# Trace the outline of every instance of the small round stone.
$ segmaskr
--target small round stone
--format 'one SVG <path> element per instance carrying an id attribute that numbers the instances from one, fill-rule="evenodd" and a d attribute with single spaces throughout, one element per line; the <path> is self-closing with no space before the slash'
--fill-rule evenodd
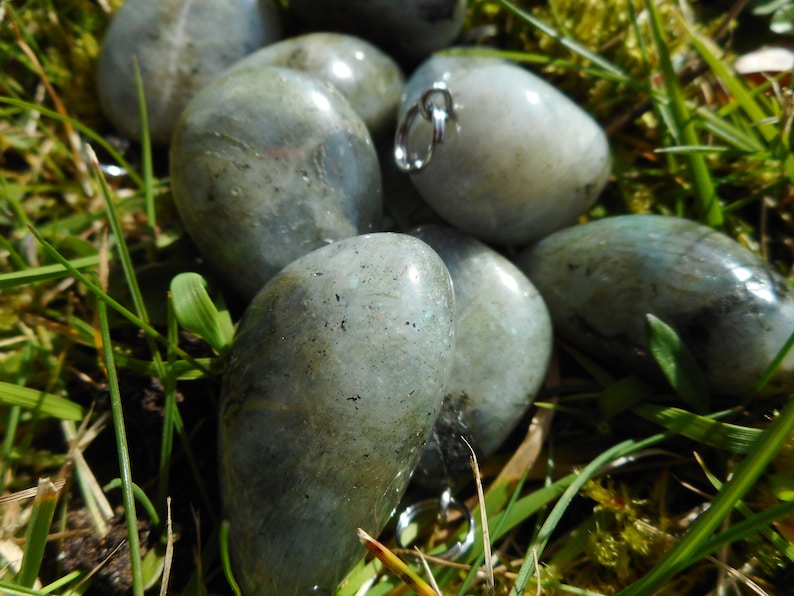
<path id="1" fill-rule="evenodd" d="M 329 594 L 366 552 L 356 536 L 357 527 L 378 536 L 400 500 L 439 411 L 452 366 L 454 350 L 454 295 L 448 271 L 437 254 L 419 239 L 400 234 L 380 233 L 346 239 L 315 251 L 288 265 L 257 294 L 239 323 L 223 381 L 219 434 L 221 489 L 225 518 L 230 521 L 230 548 L 235 574 L 245 594 Z"/>
<path id="2" fill-rule="evenodd" d="M 449 81 L 448 86 L 454 101 L 453 116 L 447 120 L 445 141 L 436 147 L 432 160 L 425 169 L 411 175 L 414 186 L 435 211 L 453 226 L 484 241 L 506 245 L 524 245 L 571 224 L 595 202 L 609 177 L 611 162 L 606 136 L 598 124 L 576 104 L 542 79 L 513 64 L 493 64 L 477 67 Z M 410 132 L 411 152 L 423 153 L 432 136 L 431 125 L 419 116 Z"/>
<path id="3" fill-rule="evenodd" d="M 180 113 L 194 95 L 228 67 L 256 49 L 281 37 L 282 26 L 280 13 L 275 0 L 127 0 L 112 20 L 103 42 L 98 73 L 99 96 L 104 111 L 119 132 L 136 140 L 140 139 L 141 126 L 135 77 L 134 60 L 138 62 L 144 89 L 150 138 L 154 144 L 167 144 Z"/>
<path id="4" fill-rule="evenodd" d="M 332 85 L 345 96 L 353 108 L 362 117 L 374 138 L 393 133 L 397 108 L 404 83 L 402 72 L 393 59 L 371 44 L 357 37 L 335 33 L 311 33 L 272 44 L 255 52 L 233 66 L 232 70 L 269 66 L 290 68 L 306 72 Z"/>
<path id="5" fill-rule="evenodd" d="M 480 461 L 494 454 L 518 423 L 535 398 L 545 378 L 551 355 L 553 338 L 550 315 L 542 298 L 528 278 L 509 260 L 472 237 L 447 227 L 429 225 L 417 228 L 409 232 L 427 243 L 441 256 L 451 275 L 456 301 L 456 340 L 455 359 L 442 410 L 414 477 L 419 483 L 435 487 L 452 484 L 471 475 L 469 463 L 470 452 L 461 436 L 474 448 Z"/>
<path id="6" fill-rule="evenodd" d="M 338 91 L 305 73 L 289 69 L 260 68 L 235 71 L 216 80 L 191 101 L 175 129 L 170 156 L 171 178 L 175 203 L 186 229 L 212 269 L 244 298 L 249 299 L 281 268 L 306 253 L 340 239 L 379 230 L 382 207 L 382 191 L 379 165 L 373 142 L 364 123 Z"/>

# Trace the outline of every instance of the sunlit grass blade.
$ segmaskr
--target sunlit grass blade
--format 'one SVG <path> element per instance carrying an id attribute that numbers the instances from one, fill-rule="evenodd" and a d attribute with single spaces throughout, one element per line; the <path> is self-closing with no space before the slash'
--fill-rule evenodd
<path id="1" fill-rule="evenodd" d="M 174 312 L 181 326 L 202 338 L 219 354 L 224 355 L 231 345 L 234 329 L 230 315 L 223 302 L 221 296 L 217 298 L 218 306 L 214 303 L 207 290 L 207 282 L 202 276 L 196 273 L 189 272 L 177 275 L 172 279 L 170 289 L 173 301 Z"/>
<path id="2" fill-rule="evenodd" d="M 653 42 L 658 56 L 668 98 L 670 114 L 680 136 L 679 143 L 694 146 L 700 146 L 694 119 L 685 99 L 679 78 L 672 64 L 668 46 L 665 41 L 662 24 L 654 2 L 650 0 L 644 0 L 644 5 L 650 20 L 650 25 Z M 702 153 L 687 153 L 686 158 L 695 192 L 696 203 L 701 219 L 713 228 L 723 225 L 723 217 L 720 205 L 708 166 Z"/>
<path id="3" fill-rule="evenodd" d="M 644 577 L 620 592 L 620 596 L 638 596 L 652 593 L 662 587 L 666 581 L 696 562 L 709 550 L 713 541 L 712 534 L 723 522 L 733 509 L 735 505 L 754 485 L 769 463 L 794 430 L 794 400 L 790 399 L 776 418 L 757 440 L 755 447 L 751 452 L 738 466 L 733 477 L 724 485 L 707 510 L 697 518 L 684 535 L 666 551 L 660 560 Z M 769 514 L 775 519 L 781 514 L 770 509 L 760 515 Z"/>
<path id="4" fill-rule="evenodd" d="M 794 562 L 794 545 L 788 541 L 770 527 L 766 526 L 759 531 L 764 535 L 772 544 L 792 562 Z M 723 483 L 707 469 L 699 455 L 697 458 L 709 482 L 718 490 L 722 489 Z M 737 500 L 736 509 L 747 518 L 753 517 L 754 513 L 745 503 Z M 791 480 L 790 476 L 785 478 Z"/>
<path id="5" fill-rule="evenodd" d="M 102 343 L 102 353 L 105 365 L 117 448 L 123 500 L 130 556 L 130 564 L 132 580 L 132 591 L 135 596 L 143 596 L 144 591 L 140 552 L 140 540 L 138 532 L 137 519 L 129 452 L 118 380 L 111 342 L 107 312 L 107 308 L 104 302 L 97 302 Z"/>
<path id="6" fill-rule="evenodd" d="M 79 420 L 85 416 L 85 412 L 81 406 L 63 397 L 37 390 L 0 381 L 0 402 L 10 406 L 19 406 L 26 409 L 38 412 L 39 415 L 55 417 L 60 419 Z"/>
<path id="7" fill-rule="evenodd" d="M 361 543 L 394 574 L 403 580 L 403 582 L 419 596 L 439 596 L 436 591 L 421 578 L 404 562 L 400 558 L 378 541 L 362 529 L 358 528 L 358 537 Z"/>
<path id="8" fill-rule="evenodd" d="M 622 79 L 629 79 L 624 70 L 578 42 L 561 34 L 551 26 L 539 19 L 529 12 L 519 8 L 513 3 L 507 0 L 496 0 L 498 4 L 525 22 L 531 25 L 557 41 L 563 46 L 582 57 L 601 67 L 604 71 Z"/>
<path id="9" fill-rule="evenodd" d="M 60 279 L 68 276 L 70 272 L 63 266 L 58 264 L 54 264 L 5 273 L 0 274 L 0 290 L 23 285 Z M 99 262 L 99 255 L 75 259 L 70 262 L 72 266 L 77 269 L 82 269 L 96 267 Z"/>
<path id="10" fill-rule="evenodd" d="M 43 559 L 48 536 L 61 489 L 56 487 L 49 477 L 39 479 L 37 492 L 34 500 L 32 513 L 26 529 L 24 553 L 19 574 L 16 580 L 23 587 L 33 587 L 40 570 Z"/>
<path id="11" fill-rule="evenodd" d="M 633 411 L 647 420 L 661 425 L 671 431 L 706 445 L 737 453 L 748 453 L 752 450 L 763 431 L 758 429 L 721 422 L 677 408 L 645 403 L 634 407 Z"/>

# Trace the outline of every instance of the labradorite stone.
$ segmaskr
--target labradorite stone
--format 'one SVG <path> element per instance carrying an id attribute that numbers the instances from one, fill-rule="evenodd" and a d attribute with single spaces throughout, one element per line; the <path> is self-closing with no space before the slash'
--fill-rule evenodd
<path id="1" fill-rule="evenodd" d="M 338 91 L 305 73 L 289 69 L 259 68 L 231 72 L 212 83 L 190 102 L 176 128 L 170 152 L 171 177 L 175 203 L 187 231 L 212 269 L 244 298 L 250 299 L 276 272 L 296 258 L 340 239 L 379 230 L 382 207 L 382 193 L 379 163 L 371 137 L 362 120 Z"/>
<path id="2" fill-rule="evenodd" d="M 722 233 L 689 220 L 655 215 L 626 215 L 594 221 L 557 232 L 519 255 L 517 263 L 541 292 L 549 308 L 556 332 L 570 343 L 611 366 L 631 371 L 659 371 L 646 347 L 645 326 L 648 312 L 672 327 L 699 362 L 713 392 L 727 396 L 746 397 L 752 394 L 757 381 L 794 331 L 794 293 L 789 282 L 744 247 Z M 794 388 L 794 355 L 789 353 L 768 385 L 767 392 L 791 392 Z"/>
<path id="3" fill-rule="evenodd" d="M 373 45 L 357 37 L 335 33 L 310 33 L 273 44 L 259 50 L 234 65 L 233 69 L 254 68 L 269 66 L 289 68 L 304 71 L 330 84 L 343 94 L 365 123 L 374 137 L 393 135 L 396 113 L 404 83 L 402 72 L 394 60 Z"/>
<path id="4" fill-rule="evenodd" d="M 525 245 L 575 222 L 595 201 L 606 183 L 610 172 L 611 160 L 606 136 L 598 124 L 576 104 L 541 78 L 516 65 L 496 63 L 479 66 L 451 78 L 447 83 L 454 101 L 454 115 L 447 123 L 445 141 L 436 148 L 432 160 L 425 169 L 410 177 L 426 202 L 452 226 L 487 242 L 505 245 Z M 432 136 L 431 124 L 417 117 L 409 137 L 412 152 L 422 153 Z"/>
<path id="5" fill-rule="evenodd" d="M 462 440 L 461 435 L 474 447 L 481 461 L 494 453 L 519 422 L 540 389 L 550 361 L 552 342 L 551 320 L 543 299 L 525 275 L 506 258 L 472 237 L 447 227 L 428 225 L 409 232 L 426 242 L 441 256 L 450 272 L 456 299 L 456 347 L 454 364 L 441 414 L 414 477 L 422 484 L 436 486 L 470 477 L 470 451 Z"/>
<path id="6" fill-rule="evenodd" d="M 133 60 L 137 59 L 143 85 L 150 136 L 154 144 L 167 144 L 180 114 L 192 97 L 227 68 L 244 56 L 281 37 L 282 25 L 277 3 L 272 0 L 127 0 L 112 20 L 103 42 L 98 71 L 99 95 L 104 111 L 119 132 L 133 139 L 139 139 L 141 126 Z"/>
<path id="7" fill-rule="evenodd" d="M 231 549 L 236 576 L 246 594 L 285 594 L 330 593 L 365 552 L 355 533 L 358 527 L 378 536 L 401 498 L 440 409 L 454 356 L 454 296 L 448 271 L 436 253 L 418 239 L 401 234 L 381 233 L 347 239 L 317 250 L 288 265 L 257 294 L 239 323 L 223 382 L 219 441 L 221 486 L 225 517 L 231 522 Z"/>

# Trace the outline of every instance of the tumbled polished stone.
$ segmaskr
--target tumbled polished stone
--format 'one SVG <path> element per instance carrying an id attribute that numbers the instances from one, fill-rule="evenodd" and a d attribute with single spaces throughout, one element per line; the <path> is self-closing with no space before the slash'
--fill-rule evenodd
<path id="1" fill-rule="evenodd" d="M 359 526 L 374 536 L 380 533 L 401 498 L 439 411 L 452 366 L 454 350 L 454 296 L 448 271 L 437 254 L 420 240 L 403 234 L 381 233 L 346 239 L 315 251 L 288 265 L 257 294 L 238 325 L 223 383 L 219 434 L 221 489 L 225 516 L 230 522 L 231 553 L 236 576 L 246 594 L 329 594 L 366 552 L 355 534 Z"/>
<path id="2" fill-rule="evenodd" d="M 287 39 L 260 49 L 234 65 L 231 70 L 268 66 L 283 67 L 304 71 L 332 85 L 345 96 L 353 108 L 361 117 L 374 137 L 393 133 L 397 109 L 404 84 L 404 78 L 399 67 L 393 59 L 371 44 L 357 37 L 335 33 L 312 33 Z"/>
<path id="3" fill-rule="evenodd" d="M 176 128 L 170 152 L 171 177 L 175 203 L 186 229 L 214 272 L 243 297 L 250 299 L 276 272 L 295 259 L 315 249 L 340 239 L 379 230 L 382 207 L 382 190 L 378 159 L 366 125 L 337 90 L 305 73 L 289 69 L 259 68 L 231 72 L 212 83 L 190 102 Z"/>
<path id="4" fill-rule="evenodd" d="M 104 39 L 99 62 L 98 81 L 100 99 L 104 112 L 120 133 L 134 139 L 140 139 L 141 126 L 133 62 L 137 60 L 144 89 L 150 137 L 154 144 L 167 144 L 180 113 L 194 95 L 228 67 L 247 54 L 281 37 L 282 26 L 280 14 L 275 0 L 127 0 L 112 20 Z"/>
<path id="5" fill-rule="evenodd" d="M 436 146 L 432 159 L 423 170 L 411 174 L 411 179 L 426 202 L 451 225 L 484 241 L 505 245 L 524 245 L 571 224 L 594 203 L 609 177 L 611 162 L 606 136 L 598 124 L 577 105 L 545 81 L 522 68 L 511 64 L 490 64 L 479 66 L 450 79 L 447 85 L 455 106 L 446 122 L 444 142 Z M 422 155 L 433 136 L 431 124 L 417 116 L 409 129 L 409 152 Z"/>
<path id="6" fill-rule="evenodd" d="M 654 215 L 627 215 L 607 218 L 561 230 L 520 254 L 516 262 L 541 292 L 549 308 L 556 332 L 565 340 L 608 365 L 625 370 L 655 373 L 659 370 L 647 348 L 646 314 L 652 314 L 674 329 L 700 365 L 714 394 L 746 398 L 752 394 L 760 378 L 794 331 L 794 291 L 788 281 L 743 246 L 722 233 L 687 219 Z M 789 353 L 768 383 L 766 393 L 789 393 L 794 391 L 794 354 Z"/>
<path id="7" fill-rule="evenodd" d="M 518 423 L 535 398 L 545 378 L 551 355 L 553 337 L 550 316 L 543 299 L 527 277 L 510 261 L 474 238 L 447 227 L 430 225 L 417 228 L 409 232 L 427 243 L 441 256 L 451 275 L 456 301 L 456 343 L 454 364 L 441 413 L 415 473 L 415 479 L 422 484 L 437 487 L 452 484 L 471 475 L 469 463 L 470 452 L 461 436 L 473 447 L 481 461 L 494 453 Z"/>

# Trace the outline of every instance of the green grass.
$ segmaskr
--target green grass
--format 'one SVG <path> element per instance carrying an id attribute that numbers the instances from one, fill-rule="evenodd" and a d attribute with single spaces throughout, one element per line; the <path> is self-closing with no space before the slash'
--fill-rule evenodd
<path id="1" fill-rule="evenodd" d="M 0 591 L 4 594 L 84 594 L 108 583 L 98 539 L 124 535 L 127 547 L 109 558 L 128 558 L 123 587 L 135 594 L 158 592 L 166 577 L 172 594 L 237 593 L 228 553 L 228 529 L 219 512 L 213 454 L 220 378 L 239 311 L 226 305 L 222 289 L 191 267 L 194 255 L 170 203 L 167 178 L 157 176 L 156 155 L 145 135 L 136 160 L 126 158 L 98 132 L 104 126 L 91 85 L 98 43 L 108 18 L 99 3 L 75 0 L 58 7 L 46 0 L 1 4 L 0 47 L 0 435 Z M 794 404 L 785 396 L 728 402 L 707 392 L 691 354 L 664 321 L 648 319 L 649 347 L 667 384 L 604 368 L 567 346 L 559 345 L 559 363 L 539 401 L 534 434 L 514 438 L 493 460 L 481 463 L 485 491 L 481 503 L 471 482 L 458 495 L 487 517 L 496 593 L 569 594 L 674 594 L 760 590 L 782 594 L 794 571 Z M 695 17 L 682 13 L 678 2 L 518 2 L 472 1 L 472 25 L 492 24 L 505 35 L 499 50 L 472 50 L 517 61 L 546 76 L 594 114 L 609 132 L 614 156 L 613 178 L 589 218 L 632 212 L 676 214 L 722 229 L 785 272 L 792 272 L 792 109 L 783 78 L 754 85 L 731 71 L 732 48 L 720 25 L 725 16 L 695 4 Z M 445 595 L 487 593 L 480 576 L 487 550 L 481 534 L 457 567 L 429 563 L 434 580 Z M 376 577 L 369 595 L 397 593 L 403 582 L 369 558 L 357 567 L 337 594 L 350 596 Z M 75 152 L 74 135 L 129 172 L 122 180 L 107 180 L 92 159 Z M 99 556 L 92 564 L 64 556 L 70 540 L 91 538 Z M 794 335 L 758 381 L 759 393 L 794 341 Z M 85 510 L 90 529 L 73 529 L 72 514 Z M 696 79 L 679 72 L 684 58 L 701 70 Z M 406 555 L 411 572 L 424 577 L 423 565 Z M 739 15 L 736 44 L 750 16 Z"/>

